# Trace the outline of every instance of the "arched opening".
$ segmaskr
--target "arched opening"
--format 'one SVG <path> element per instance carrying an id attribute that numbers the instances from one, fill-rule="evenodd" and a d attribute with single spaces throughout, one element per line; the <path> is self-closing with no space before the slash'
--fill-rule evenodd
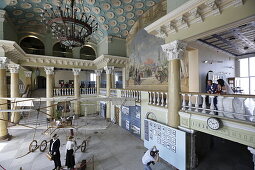
<path id="1" fill-rule="evenodd" d="M 59 43 L 56 43 L 53 47 L 53 56 L 60 57 L 73 58 L 72 51 L 72 49 L 67 49 L 58 42 Z"/>
<path id="2" fill-rule="evenodd" d="M 45 89 L 46 87 L 46 78 L 43 76 L 37 76 L 38 89 Z"/>
<path id="3" fill-rule="evenodd" d="M 29 54 L 44 55 L 45 53 L 45 49 L 44 45 L 41 40 L 37 39 L 39 38 L 31 37 L 27 37 L 23 39 L 22 39 L 20 43 L 20 47 L 27 53 Z"/>
<path id="4" fill-rule="evenodd" d="M 89 60 L 95 60 L 96 58 L 96 54 L 93 48 L 88 46 L 83 46 L 80 51 L 80 59 Z"/>

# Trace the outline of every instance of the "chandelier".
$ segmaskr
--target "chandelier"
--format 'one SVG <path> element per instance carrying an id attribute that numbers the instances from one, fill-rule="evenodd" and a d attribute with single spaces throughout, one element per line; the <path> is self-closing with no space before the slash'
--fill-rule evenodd
<path id="1" fill-rule="evenodd" d="M 51 31 L 53 36 L 57 38 L 60 42 L 60 43 L 66 47 L 71 49 L 75 47 L 79 47 L 83 46 L 85 42 L 89 40 L 92 33 L 96 31 L 98 27 L 98 23 L 95 20 L 91 15 L 87 16 L 85 12 L 82 12 L 83 8 L 83 7 L 79 8 L 76 3 L 75 0 L 63 0 L 61 3 L 59 0 L 59 3 L 55 10 L 52 8 L 48 9 L 44 8 L 44 10 L 42 14 L 41 13 L 42 20 Z M 83 2 L 81 0 L 80 4 Z"/>

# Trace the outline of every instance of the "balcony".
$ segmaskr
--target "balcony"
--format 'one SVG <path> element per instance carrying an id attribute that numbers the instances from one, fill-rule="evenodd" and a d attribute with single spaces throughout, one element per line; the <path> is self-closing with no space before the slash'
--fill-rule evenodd
<path id="1" fill-rule="evenodd" d="M 74 88 L 54 88 L 53 91 L 53 95 L 56 96 L 74 96 Z M 80 94 L 83 95 L 95 95 L 96 93 L 96 89 L 94 88 L 80 88 Z"/>

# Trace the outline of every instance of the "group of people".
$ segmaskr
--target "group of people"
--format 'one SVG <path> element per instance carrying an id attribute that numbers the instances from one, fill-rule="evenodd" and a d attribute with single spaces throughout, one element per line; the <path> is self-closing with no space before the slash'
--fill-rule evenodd
<path id="1" fill-rule="evenodd" d="M 54 161 L 55 167 L 53 170 L 59 170 L 61 167 L 60 152 L 59 147 L 60 149 L 60 141 L 57 134 L 54 134 L 51 140 L 50 141 L 49 153 L 50 153 L 52 157 L 50 158 Z M 65 148 L 66 154 L 66 160 L 65 164 L 69 169 L 73 169 L 75 164 L 75 156 L 74 158 L 75 146 L 76 146 L 75 143 L 74 138 L 73 136 L 69 136 L 66 145 L 66 150 Z"/>
<path id="2" fill-rule="evenodd" d="M 60 87 L 63 88 L 73 88 L 74 86 L 74 82 L 73 81 L 70 83 L 66 82 L 65 84 L 62 80 L 60 83 Z"/>

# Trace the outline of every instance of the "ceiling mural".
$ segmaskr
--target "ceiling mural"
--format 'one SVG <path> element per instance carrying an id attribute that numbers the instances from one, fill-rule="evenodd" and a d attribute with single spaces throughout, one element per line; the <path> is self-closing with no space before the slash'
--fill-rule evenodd
<path id="1" fill-rule="evenodd" d="M 161 0 L 76 0 L 77 6 L 79 9 L 80 14 L 84 12 L 96 19 L 99 24 L 99 28 L 97 32 L 93 36 L 94 41 L 98 43 L 107 35 L 114 36 L 122 38 L 126 38 L 128 35 L 130 30 L 135 23 L 138 18 L 145 13 L 145 11 L 157 4 Z M 17 27 L 17 31 L 23 31 L 29 28 L 39 28 L 42 26 L 40 14 L 41 14 L 44 8 L 51 8 L 56 9 L 56 8 L 60 0 L 11 0 L 11 4 L 4 8 L 7 12 L 9 16 Z M 0 2 L 0 4 L 4 2 Z M 63 1 L 69 1 L 65 0 Z"/>

